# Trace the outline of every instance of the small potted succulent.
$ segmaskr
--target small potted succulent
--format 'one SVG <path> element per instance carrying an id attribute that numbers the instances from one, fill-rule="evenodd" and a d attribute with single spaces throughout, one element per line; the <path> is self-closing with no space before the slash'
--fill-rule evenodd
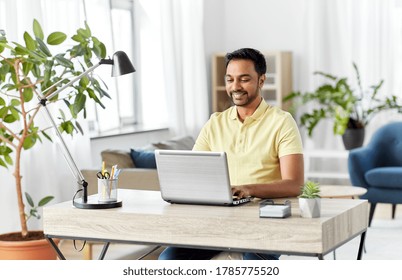
<path id="1" fill-rule="evenodd" d="M 301 216 L 305 218 L 315 218 L 320 217 L 321 213 L 321 205 L 320 188 L 319 183 L 311 181 L 306 181 L 304 185 L 301 188 L 301 194 L 298 196 L 299 200 L 299 205 Z"/>

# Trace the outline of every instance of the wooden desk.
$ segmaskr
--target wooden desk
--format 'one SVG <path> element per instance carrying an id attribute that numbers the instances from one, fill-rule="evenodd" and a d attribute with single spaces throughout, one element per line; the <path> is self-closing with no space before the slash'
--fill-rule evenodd
<path id="1" fill-rule="evenodd" d="M 349 186 L 335 185 L 324 185 L 320 186 L 320 196 L 323 198 L 357 198 L 367 192 L 367 189 L 362 187 Z"/>
<path id="2" fill-rule="evenodd" d="M 358 254 L 358 260 L 361 256 L 368 223 L 368 203 L 364 200 L 338 199 L 322 199 L 322 217 L 313 219 L 301 218 L 298 205 L 297 199 L 292 199 L 292 216 L 285 219 L 277 219 L 259 218 L 259 209 L 258 200 L 238 207 L 187 205 L 170 204 L 163 201 L 159 192 L 153 191 L 126 190 L 120 189 L 119 195 L 123 200 L 123 207 L 119 208 L 103 210 L 89 210 L 73 208 L 71 201 L 44 207 L 43 212 L 43 220 L 44 232 L 50 243 L 54 237 L 65 239 L 88 240 L 106 242 L 102 258 L 106 252 L 109 242 L 159 245 L 166 246 L 176 246 L 192 248 L 206 248 L 244 252 L 258 252 L 294 255 L 316 256 L 322 259 L 324 255 L 328 253 L 357 236 L 361 234 L 361 241 Z M 63 255 L 57 250 L 60 258 L 64 259 Z M 92 195 L 89 199 L 97 199 Z"/>

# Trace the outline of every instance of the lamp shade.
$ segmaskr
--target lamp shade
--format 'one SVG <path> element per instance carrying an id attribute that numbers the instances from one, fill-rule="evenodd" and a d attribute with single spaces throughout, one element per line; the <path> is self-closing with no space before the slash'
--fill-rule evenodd
<path id="1" fill-rule="evenodd" d="M 114 53 L 112 60 L 113 60 L 112 73 L 112 77 L 115 77 L 135 72 L 136 71 L 126 53 L 122 51 L 118 51 Z"/>

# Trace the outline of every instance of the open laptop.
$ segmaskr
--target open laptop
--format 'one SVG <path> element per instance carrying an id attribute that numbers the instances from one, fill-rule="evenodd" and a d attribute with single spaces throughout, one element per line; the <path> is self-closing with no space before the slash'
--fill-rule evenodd
<path id="1" fill-rule="evenodd" d="M 195 204 L 218 205 L 239 205 L 250 201 L 253 198 L 247 198 L 237 199 L 232 196 L 226 153 L 222 152 L 192 151 L 186 150 L 155 150 L 156 163 L 162 198 L 166 201 L 172 203 Z"/>

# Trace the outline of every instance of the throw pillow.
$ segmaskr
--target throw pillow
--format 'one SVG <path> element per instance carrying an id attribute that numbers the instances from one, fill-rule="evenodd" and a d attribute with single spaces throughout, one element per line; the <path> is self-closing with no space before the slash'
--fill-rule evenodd
<path id="1" fill-rule="evenodd" d="M 128 151 L 108 149 L 101 152 L 101 157 L 103 162 L 104 160 L 106 167 L 106 168 L 110 169 L 112 166 L 117 164 L 118 168 L 134 168 L 135 166 L 133 161 Z"/>
<path id="2" fill-rule="evenodd" d="M 156 169 L 156 163 L 154 151 L 150 151 L 140 150 L 130 149 L 130 153 L 132 160 L 137 168 L 147 168 Z"/>

